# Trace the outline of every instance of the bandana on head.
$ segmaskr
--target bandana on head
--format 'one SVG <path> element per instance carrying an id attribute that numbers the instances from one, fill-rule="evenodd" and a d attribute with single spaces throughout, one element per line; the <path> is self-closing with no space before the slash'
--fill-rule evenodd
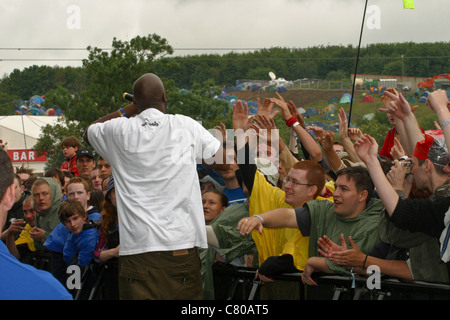
<path id="1" fill-rule="evenodd" d="M 413 156 L 417 158 L 422 160 L 429 159 L 433 164 L 438 166 L 443 167 L 447 166 L 450 162 L 450 157 L 446 148 L 445 143 L 441 143 L 438 139 L 430 135 L 425 134 L 425 139 L 417 143 L 413 153 Z"/>
<path id="2" fill-rule="evenodd" d="M 428 154 L 429 150 L 433 144 L 434 139 L 431 135 L 425 134 L 425 139 L 421 141 L 417 142 L 416 146 L 413 152 L 413 156 L 419 159 L 425 160 L 428 158 Z"/>

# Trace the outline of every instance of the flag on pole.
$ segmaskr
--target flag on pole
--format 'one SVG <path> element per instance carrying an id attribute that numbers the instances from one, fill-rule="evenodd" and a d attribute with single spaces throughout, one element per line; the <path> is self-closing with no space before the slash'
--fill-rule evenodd
<path id="1" fill-rule="evenodd" d="M 414 2 L 414 0 L 403 0 L 403 5 L 404 9 L 415 9 Z"/>

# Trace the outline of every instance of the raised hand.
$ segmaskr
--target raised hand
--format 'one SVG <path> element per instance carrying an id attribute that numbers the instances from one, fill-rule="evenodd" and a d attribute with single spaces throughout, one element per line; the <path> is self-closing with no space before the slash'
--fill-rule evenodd
<path id="1" fill-rule="evenodd" d="M 450 110 L 450 102 L 448 99 L 446 91 L 441 89 L 438 89 L 430 94 L 428 98 L 426 103 L 429 108 L 436 113 L 439 114 L 440 112 Z"/>
<path id="2" fill-rule="evenodd" d="M 270 100 L 280 108 L 284 119 L 286 121 L 292 117 L 292 115 L 289 109 L 289 107 L 282 96 L 278 93 L 275 94 L 278 96 L 278 100 L 277 98 L 271 98 Z"/>
<path id="3" fill-rule="evenodd" d="M 333 144 L 335 137 L 334 133 L 331 131 L 323 131 L 321 135 L 320 136 L 316 136 L 316 140 L 321 144 L 323 149 L 325 150 L 325 149 L 329 150 L 333 148 Z"/>
<path id="4" fill-rule="evenodd" d="M 214 128 L 216 131 L 216 137 L 219 141 L 226 142 L 227 139 L 226 128 L 225 124 L 221 122 L 220 125 L 221 126 L 214 126 Z"/>
<path id="5" fill-rule="evenodd" d="M 387 95 L 390 99 L 391 100 L 386 108 L 379 108 L 379 110 L 383 112 L 387 112 L 392 114 L 398 118 L 403 119 L 407 116 L 412 112 L 411 108 L 408 102 L 401 93 L 397 95 L 390 92 L 386 90 L 383 95 Z"/>
<path id="6" fill-rule="evenodd" d="M 290 112 L 292 115 L 296 117 L 300 125 L 304 128 L 305 128 L 305 122 L 303 117 L 299 112 L 297 108 L 292 100 L 290 100 L 287 104 Z"/>
<path id="7" fill-rule="evenodd" d="M 249 117 L 248 111 L 248 107 L 247 103 L 242 103 L 242 100 L 238 100 L 233 106 L 233 117 L 232 121 L 233 123 L 233 129 L 235 130 L 242 129 L 244 132 L 248 130 L 253 120 L 253 116 Z"/>
<path id="8" fill-rule="evenodd" d="M 338 114 L 339 124 L 339 137 L 342 139 L 344 139 L 348 138 L 348 122 L 346 114 L 344 109 L 342 108 L 341 107 Z"/>
<path id="9" fill-rule="evenodd" d="M 355 142 L 354 146 L 357 154 L 362 161 L 366 164 L 372 160 L 374 160 L 378 161 L 377 159 L 378 149 L 378 145 L 375 139 L 372 137 L 366 134 L 367 135 L 362 136 L 359 140 Z"/>
<path id="10" fill-rule="evenodd" d="M 363 134 L 359 128 L 350 128 L 349 131 L 349 135 L 352 141 L 353 140 L 355 142 L 359 140 L 363 135 Z"/>
<path id="11" fill-rule="evenodd" d="M 390 154 L 393 159 L 398 159 L 406 155 L 406 153 L 399 140 L 397 137 L 394 137 L 394 144 L 390 151 Z"/>
<path id="12" fill-rule="evenodd" d="M 261 106 L 260 99 L 261 98 L 257 98 L 257 100 L 258 108 L 257 115 L 263 115 L 269 118 L 273 118 L 272 119 L 279 113 L 279 110 L 275 108 L 275 103 L 271 101 L 271 99 L 270 98 L 266 98 Z"/>
<path id="13" fill-rule="evenodd" d="M 270 146 L 272 145 L 272 130 L 275 130 L 274 132 L 278 132 L 276 130 L 277 129 L 276 125 L 273 119 L 273 118 L 265 116 L 260 114 L 255 117 L 255 121 L 257 125 L 253 124 L 251 124 L 250 128 L 255 130 L 256 134 L 259 136 L 260 140 Z M 266 131 L 261 131 L 264 130 Z"/>

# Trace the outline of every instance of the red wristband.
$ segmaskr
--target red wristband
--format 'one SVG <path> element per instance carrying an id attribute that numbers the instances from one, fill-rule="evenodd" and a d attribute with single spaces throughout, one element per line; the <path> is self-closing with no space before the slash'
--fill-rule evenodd
<path id="1" fill-rule="evenodd" d="M 292 116 L 291 118 L 285 121 L 286 125 L 289 127 L 290 127 L 296 122 L 298 122 L 298 118 L 297 120 L 296 116 Z"/>

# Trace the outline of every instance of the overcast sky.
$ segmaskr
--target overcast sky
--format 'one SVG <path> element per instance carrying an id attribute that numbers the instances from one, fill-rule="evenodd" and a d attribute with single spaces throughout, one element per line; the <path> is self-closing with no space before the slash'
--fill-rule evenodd
<path id="1" fill-rule="evenodd" d="M 143 36 L 155 33 L 167 39 L 177 55 L 208 53 L 212 51 L 183 51 L 178 49 L 215 48 L 253 49 L 279 47 L 302 48 L 321 45 L 358 45 L 364 9 L 365 0 L 128 0 L 2 0 L 2 12 L 0 22 L 0 76 L 8 74 L 16 68 L 21 69 L 35 64 L 81 66 L 81 59 L 87 57 L 87 50 L 26 50 L 26 48 L 63 48 L 68 49 L 85 48 L 89 45 L 110 49 L 113 37 L 122 40 L 129 40 L 138 35 Z M 369 0 L 363 32 L 362 44 L 388 42 L 421 42 L 450 41 L 449 0 L 415 0 L 415 10 L 403 9 L 403 0 Z M 72 59 L 77 61 L 30 61 L 34 59 Z M 4 50 L 11 48 L 21 48 L 22 50 Z M 213 51 L 221 54 L 227 51 Z"/>

